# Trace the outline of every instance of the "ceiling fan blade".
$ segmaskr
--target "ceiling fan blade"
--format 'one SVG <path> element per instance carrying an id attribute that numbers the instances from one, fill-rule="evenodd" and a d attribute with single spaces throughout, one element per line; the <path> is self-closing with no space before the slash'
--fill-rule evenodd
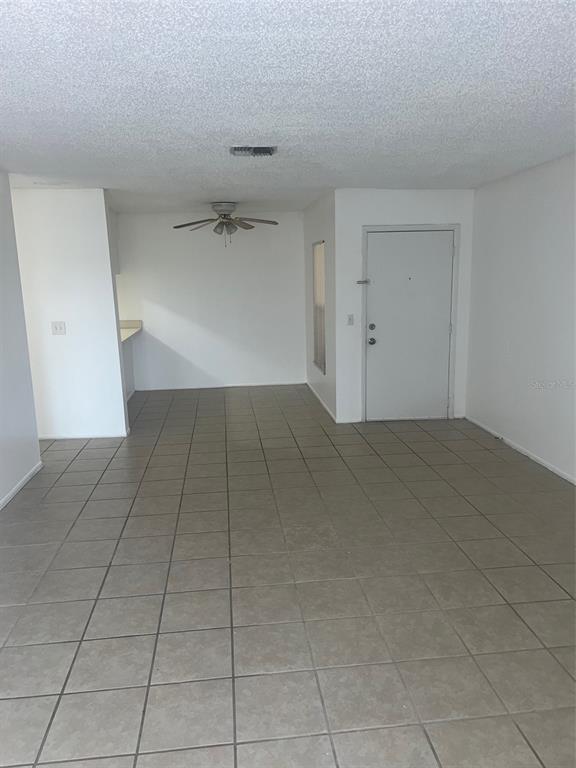
<path id="1" fill-rule="evenodd" d="M 216 217 L 211 219 L 199 220 L 174 226 L 173 228 L 176 229 L 183 228 L 200 224 L 204 223 L 208 223 L 213 221 L 217 221 Z"/>
<path id="2" fill-rule="evenodd" d="M 225 225 L 223 221 L 222 220 L 218 221 L 218 222 L 213 229 L 214 233 L 221 235 L 223 233 Z"/>
<path id="3" fill-rule="evenodd" d="M 278 225 L 278 222 L 273 220 L 267 220 L 255 218 L 241 217 L 237 217 L 242 221 L 250 222 L 263 223 L 273 225 Z"/>
<path id="4" fill-rule="evenodd" d="M 255 228 L 252 224 L 248 224 L 248 223 L 238 218 L 234 218 L 233 220 L 234 224 L 241 228 L 247 230 Z"/>
<path id="5" fill-rule="evenodd" d="M 211 219 L 202 223 L 191 228 L 189 231 L 194 231 L 201 228 L 205 227 L 217 220 L 215 219 Z"/>

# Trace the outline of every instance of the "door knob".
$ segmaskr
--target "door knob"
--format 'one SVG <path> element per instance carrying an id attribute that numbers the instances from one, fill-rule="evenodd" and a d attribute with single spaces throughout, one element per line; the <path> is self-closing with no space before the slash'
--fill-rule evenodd
<path id="1" fill-rule="evenodd" d="M 377 344 L 376 343 L 376 339 L 374 337 L 370 337 L 368 340 L 368 344 L 371 345 Z"/>

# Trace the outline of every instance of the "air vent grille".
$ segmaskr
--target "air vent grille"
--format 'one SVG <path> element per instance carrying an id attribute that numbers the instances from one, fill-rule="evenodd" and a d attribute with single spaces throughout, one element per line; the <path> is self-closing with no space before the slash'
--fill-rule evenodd
<path id="1" fill-rule="evenodd" d="M 245 157 L 263 157 L 275 155 L 277 151 L 277 146 L 234 146 L 230 148 L 231 155 Z"/>

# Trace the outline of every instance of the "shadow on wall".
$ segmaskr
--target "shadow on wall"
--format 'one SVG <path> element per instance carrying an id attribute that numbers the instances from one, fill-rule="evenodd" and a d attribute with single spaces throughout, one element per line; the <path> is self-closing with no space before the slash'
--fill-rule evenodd
<path id="1" fill-rule="evenodd" d="M 142 333 L 134 338 L 134 374 L 138 389 L 143 389 L 142 382 L 155 382 L 149 389 L 169 389 L 175 387 L 175 381 L 182 388 L 190 387 L 197 388 L 226 386 L 226 382 L 221 378 L 215 376 L 195 364 L 193 360 L 185 356 L 166 344 L 149 332 L 143 329 Z"/>
<path id="2" fill-rule="evenodd" d="M 275 217 L 282 221 L 278 228 L 259 228 L 237 236 L 229 247 L 209 230 L 187 233 L 171 229 L 178 220 L 166 215 L 126 215 L 119 218 L 120 266 L 119 287 L 120 303 L 123 316 L 142 319 L 145 331 L 134 346 L 135 386 L 146 389 L 288 383 L 302 382 L 305 377 L 304 263 L 301 216 L 284 213 Z"/>

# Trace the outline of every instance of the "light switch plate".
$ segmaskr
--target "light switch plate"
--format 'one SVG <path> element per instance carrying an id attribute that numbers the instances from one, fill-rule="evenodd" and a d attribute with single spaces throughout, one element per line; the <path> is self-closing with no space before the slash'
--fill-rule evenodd
<path id="1" fill-rule="evenodd" d="M 349 326 L 353 326 L 354 324 L 355 319 L 354 314 L 348 314 L 347 317 L 347 325 Z"/>
<path id="2" fill-rule="evenodd" d="M 51 326 L 52 331 L 52 335 L 66 335 L 66 325 L 65 321 L 52 321 Z"/>

